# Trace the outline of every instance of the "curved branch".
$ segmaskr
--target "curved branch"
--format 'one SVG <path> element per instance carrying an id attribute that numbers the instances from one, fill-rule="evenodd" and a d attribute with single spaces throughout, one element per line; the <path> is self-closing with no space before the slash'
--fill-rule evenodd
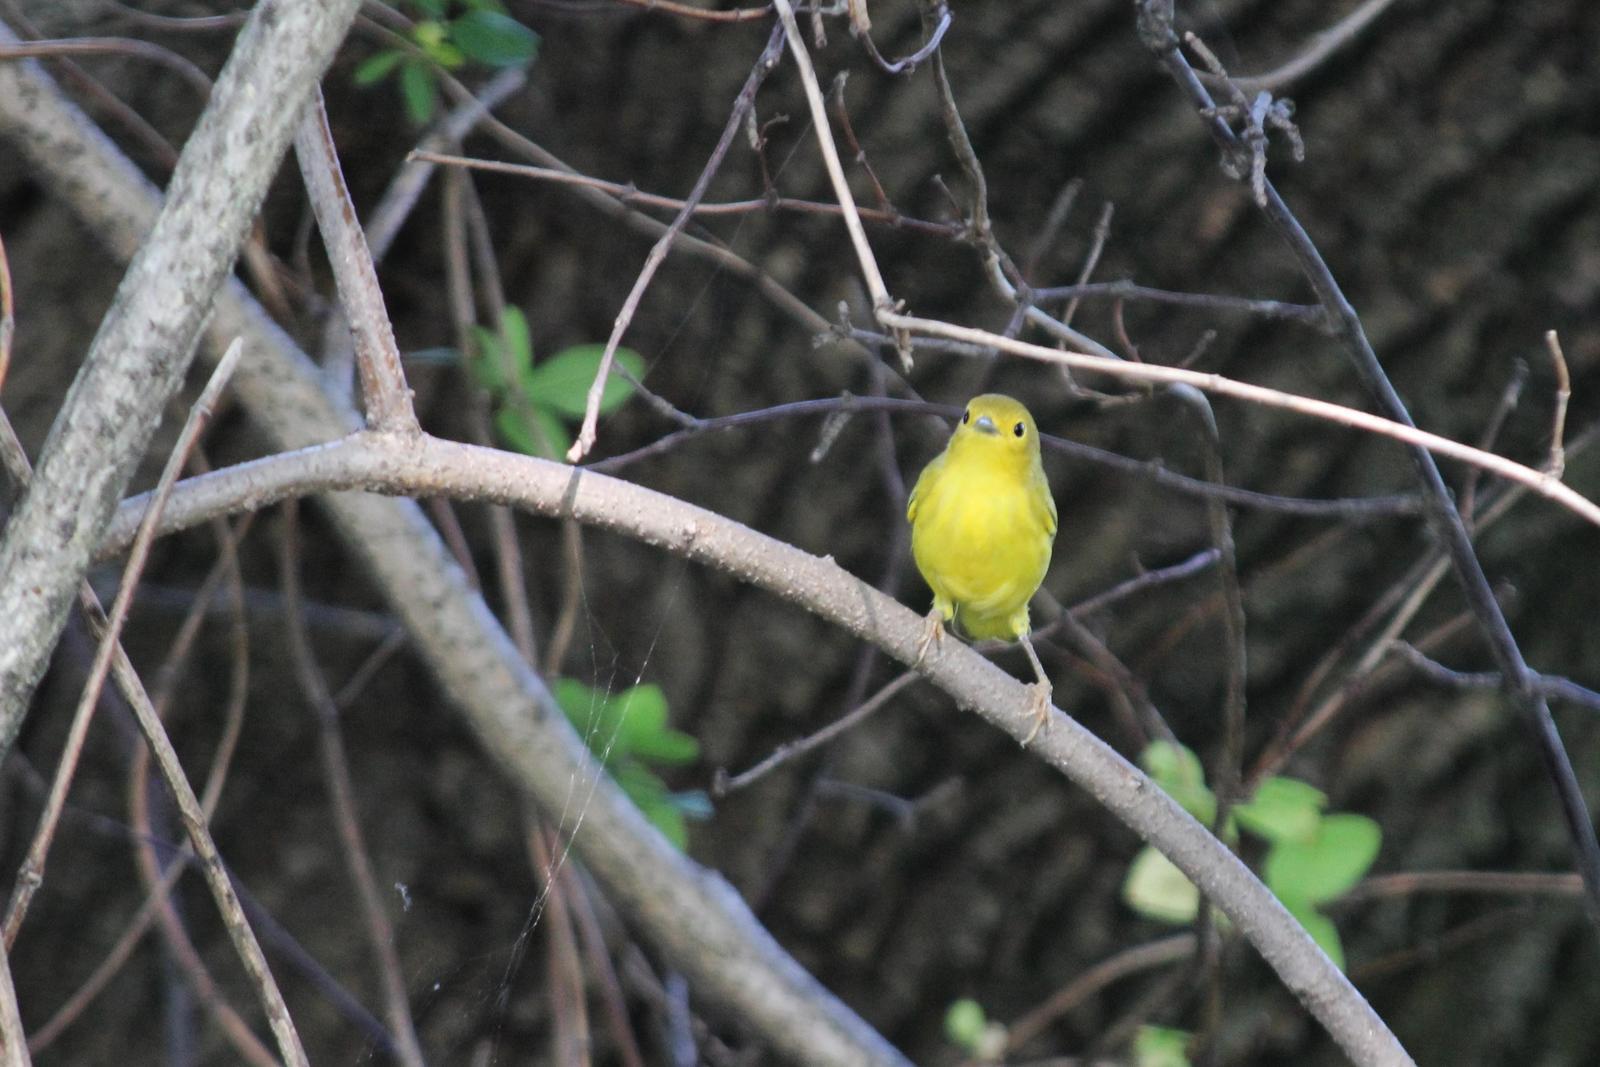
<path id="1" fill-rule="evenodd" d="M 640 540 L 750 582 L 823 617 L 910 666 L 916 661 L 922 618 L 825 557 L 816 557 L 715 513 L 647 488 L 554 462 L 437 439 L 361 432 L 332 443 L 262 459 L 181 483 L 163 515 L 163 529 L 175 529 L 234 511 L 257 508 L 291 496 L 356 489 L 383 493 L 482 500 L 578 521 Z M 1076 721 L 1057 712 L 1051 729 L 1036 737 L 1030 750 L 1064 773 L 1175 863 L 1230 918 L 1350 1056 L 1363 1065 L 1410 1065 L 1411 1060 L 1361 995 L 1314 944 L 1300 925 L 1235 855 L 1136 768 Z M 968 647 L 948 642 L 922 659 L 918 668 L 962 706 L 976 712 L 1021 741 L 1034 732 L 1029 689 Z M 636 877 L 652 883 L 652 865 L 682 866 L 685 861 L 650 833 L 651 850 L 628 857 Z M 113 553 L 127 536 L 142 501 L 136 498 L 126 502 L 102 550 Z M 593 831 L 577 840 L 580 850 L 618 847 Z M 709 891 L 732 894 L 720 880 L 702 872 Z"/>

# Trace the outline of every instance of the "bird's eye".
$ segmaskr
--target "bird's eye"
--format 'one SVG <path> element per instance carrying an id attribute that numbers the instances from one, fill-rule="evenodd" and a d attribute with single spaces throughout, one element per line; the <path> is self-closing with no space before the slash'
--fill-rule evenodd
<path id="1" fill-rule="evenodd" d="M 961 421 L 963 425 L 969 423 L 970 419 L 970 410 L 966 410 L 963 414 Z"/>
<path id="2" fill-rule="evenodd" d="M 1023 437 L 1025 434 L 1025 424 L 1019 421 L 1014 425 L 1013 430 L 1014 435 L 1019 438 Z"/>

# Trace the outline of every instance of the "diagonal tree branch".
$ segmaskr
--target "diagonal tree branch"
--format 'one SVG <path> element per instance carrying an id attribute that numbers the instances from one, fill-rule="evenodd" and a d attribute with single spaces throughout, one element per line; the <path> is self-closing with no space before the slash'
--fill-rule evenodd
<path id="1" fill-rule="evenodd" d="M 11 748 L 32 694 L 45 669 L 90 556 L 156 426 L 164 403 L 179 388 L 216 290 L 234 262 L 248 226 L 283 153 L 306 99 L 354 16 L 358 0 L 285 0 L 259 5 L 247 23 L 174 172 L 166 202 L 147 241 L 133 259 L 43 449 L 36 474 L 0 540 L 0 702 L 0 755 Z M 0 24 L 0 41 L 13 39 Z"/>
<path id="2" fill-rule="evenodd" d="M 1034 719 L 1028 688 L 970 648 L 951 641 L 922 658 L 917 653 L 922 617 L 825 558 L 814 556 L 715 513 L 647 488 L 549 461 L 431 438 L 360 432 L 336 442 L 233 467 L 181 483 L 163 516 L 172 529 L 238 510 L 258 508 L 291 496 L 351 489 L 419 496 L 445 495 L 510 505 L 553 517 L 571 518 L 654 545 L 766 589 L 830 621 L 920 671 L 958 701 L 1020 740 L 1031 736 Z M 1364 1067 L 1400 1067 L 1413 1063 L 1370 1006 L 1243 862 L 1140 771 L 1074 719 L 1056 713 L 1050 730 L 1035 738 L 1030 750 L 1060 770 L 1175 863 L 1227 915 L 1354 1061 Z M 632 877 L 649 880 L 656 864 L 671 867 L 687 862 L 662 844 L 646 855 L 633 855 Z M 114 524 L 104 551 L 113 553 L 126 537 L 142 500 L 133 498 Z M 527 730 L 508 730 L 504 740 L 532 762 L 549 757 L 525 750 Z M 579 848 L 609 850 L 617 844 L 590 832 L 578 838 Z M 463 649 L 460 670 L 484 669 L 483 654 Z M 706 874 L 705 891 L 719 897 L 732 891 Z M 640 821 L 637 810 L 617 814 Z"/>

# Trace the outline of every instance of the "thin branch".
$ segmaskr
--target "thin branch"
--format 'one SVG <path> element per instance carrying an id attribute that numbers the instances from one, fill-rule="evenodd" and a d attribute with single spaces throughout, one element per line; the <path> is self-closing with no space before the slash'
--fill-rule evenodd
<path id="1" fill-rule="evenodd" d="M 783 765 L 826 743 L 864 721 L 921 677 L 914 671 L 907 671 L 900 674 L 853 710 L 821 729 L 799 740 L 779 745 L 772 753 L 750 768 L 730 777 L 720 770 L 714 779 L 711 791 L 713 796 L 720 798 L 749 786 Z"/>
<path id="2" fill-rule="evenodd" d="M 588 391 L 583 419 L 575 441 L 567 453 L 568 462 L 576 463 L 588 453 L 595 443 L 598 417 L 605 386 L 619 344 L 632 320 L 646 289 L 676 236 L 688 222 L 694 206 L 701 200 L 717 172 L 754 102 L 758 89 L 778 63 L 783 34 L 775 27 L 740 91 L 718 141 L 679 212 L 650 250 L 643 266 L 614 322 L 593 381 Z"/>
<path id="3" fill-rule="evenodd" d="M 1556 331 L 1550 330 L 1545 335 L 1546 345 L 1557 380 L 1548 459 L 1544 469 L 1559 479 L 1564 472 L 1566 460 L 1564 441 L 1566 419 L 1571 392 L 1570 381 L 1567 363 Z"/>
<path id="4" fill-rule="evenodd" d="M 297 501 L 286 502 L 279 561 L 289 653 L 299 685 L 318 722 L 319 749 L 342 856 L 353 883 L 377 969 L 387 1023 L 397 1059 L 405 1067 L 423 1067 L 424 1059 L 413 1020 L 394 936 L 357 815 L 354 786 L 343 740 L 338 708 L 315 659 L 302 611 Z"/>
<path id="5" fill-rule="evenodd" d="M 311 102 L 294 138 L 297 160 L 334 273 L 343 312 L 353 334 L 356 357 L 369 424 L 379 430 L 416 433 L 419 429 L 373 260 L 342 173 L 319 86 L 313 88 Z"/>
<path id="6" fill-rule="evenodd" d="M 1184 307 L 1192 307 L 1214 312 L 1246 314 L 1271 319 L 1280 319 L 1307 325 L 1326 333 L 1329 329 L 1325 312 L 1321 306 L 1211 294 L 1180 292 L 1139 285 L 1127 280 L 1104 282 L 1090 282 L 1057 287 L 1035 288 L 1030 294 L 1034 300 L 1041 303 L 1083 298 L 1097 298 L 1149 302 Z"/>
<path id="7" fill-rule="evenodd" d="M 648 489 L 552 462 L 419 436 L 399 438 L 362 432 L 328 445 L 264 459 L 183 483 L 169 508 L 169 520 L 178 525 L 242 508 L 257 508 L 292 495 L 348 489 L 493 500 L 555 517 L 568 517 L 644 541 L 761 586 L 836 624 L 909 665 L 917 662 L 922 618 L 824 558 L 816 557 L 750 530 L 739 523 Z M 1231 852 L 1126 760 L 1071 718 L 1055 714 L 1052 729 L 1034 739 L 1032 751 L 1062 771 L 1165 854 L 1223 910 L 1337 1041 L 1360 1063 L 1383 1065 L 1411 1062 L 1360 995 L 1313 944 L 1300 925 Z M 1021 742 L 1035 724 L 1029 688 L 956 641 L 923 658 L 918 669 L 962 706 L 972 708 Z"/>
<path id="8" fill-rule="evenodd" d="M 74 55 L 109 55 L 130 56 L 157 63 L 176 73 L 193 88 L 202 102 L 208 98 L 213 86 L 211 78 L 187 58 L 159 44 L 134 38 L 81 37 L 64 39 L 42 39 L 19 43 L 0 44 L 0 61 L 37 57 L 52 57 Z"/>
<path id="9" fill-rule="evenodd" d="M 1503 690 L 1505 685 L 1504 677 L 1498 672 L 1463 672 L 1452 669 L 1427 656 L 1424 652 L 1405 642 L 1395 640 L 1390 647 L 1426 677 L 1443 686 L 1460 689 L 1482 689 Z M 1547 698 L 1567 701 L 1594 711 L 1600 711 L 1600 693 L 1566 678 L 1535 672 L 1534 678 L 1536 689 Z"/>
<path id="10" fill-rule="evenodd" d="M 1163 487 L 1198 498 L 1214 495 L 1233 506 L 1358 523 L 1421 514 L 1421 503 L 1415 496 L 1397 495 L 1323 500 L 1289 497 L 1218 485 L 1170 470 L 1157 460 L 1141 460 L 1049 434 L 1040 434 L 1041 445 L 1048 450 L 1143 477 Z M 959 417 L 960 408 L 901 398 L 848 396 L 795 401 L 741 413 L 704 418 L 627 453 L 584 464 L 585 469 L 611 473 L 648 458 L 664 454 L 702 434 L 752 426 L 775 420 L 858 410 L 940 415 L 950 421 Z"/>
<path id="11" fill-rule="evenodd" d="M 1193 934 L 1182 933 L 1119 952 L 1083 972 L 1044 1001 L 1006 1027 L 1006 1052 L 1016 1054 L 1052 1023 L 1092 996 L 1123 978 L 1179 962 L 1194 951 L 1197 939 Z"/>
<path id="12" fill-rule="evenodd" d="M 887 74 L 896 75 L 911 70 L 935 53 L 951 23 L 951 16 L 948 6 L 941 2 L 938 6 L 938 17 L 927 41 L 914 52 L 897 61 L 888 61 L 880 53 L 870 34 L 870 24 L 861 27 L 852 20 L 852 32 L 863 44 L 868 54 L 879 68 Z M 865 12 L 864 2 L 859 9 L 852 3 L 852 14 L 857 10 Z"/>
<path id="13" fill-rule="evenodd" d="M 1127 361 L 1053 349 L 1003 337 L 992 332 L 891 312 L 880 313 L 880 319 L 893 328 L 997 348 L 1027 358 L 1097 372 L 1133 381 L 1191 385 L 1203 391 L 1289 411 L 1382 436 L 1456 460 L 1478 466 L 1495 475 L 1527 487 L 1599 527 L 1600 507 L 1548 474 L 1499 456 L 1414 427 L 1408 423 L 1384 418 L 1325 401 L 1253 385 L 1216 375 L 1153 364 L 1134 364 Z"/>
<path id="14" fill-rule="evenodd" d="M 2 939 L 7 948 L 13 946 L 34 894 L 43 881 L 49 852 L 93 717 L 115 654 L 121 651 L 120 636 L 155 535 L 154 531 L 167 498 L 242 353 L 243 341 L 236 340 L 193 406 L 163 470 L 124 567 L 122 581 L 109 613 L 69 728 L 61 761 L 6 911 Z"/>
<path id="15" fill-rule="evenodd" d="M 1310 46 L 1303 52 L 1272 70 L 1259 75 L 1233 77 L 1232 81 L 1245 93 L 1269 92 L 1276 93 L 1317 68 L 1336 52 L 1349 43 L 1393 4 L 1394 0 L 1367 0 L 1329 28 L 1315 35 Z M 1213 85 L 1215 76 L 1202 76 L 1202 80 Z"/>

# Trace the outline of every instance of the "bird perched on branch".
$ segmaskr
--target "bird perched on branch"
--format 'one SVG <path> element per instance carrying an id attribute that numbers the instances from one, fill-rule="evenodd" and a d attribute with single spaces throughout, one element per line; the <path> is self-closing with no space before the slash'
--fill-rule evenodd
<path id="1" fill-rule="evenodd" d="M 1036 673 L 1037 684 L 1032 687 L 1035 724 L 1024 745 L 1049 723 L 1051 686 L 1030 640 L 1029 601 L 1042 582 L 1049 566 L 1058 513 L 1043 470 L 1036 423 L 1024 404 L 999 393 L 972 398 L 944 451 L 924 468 L 909 498 L 907 516 L 912 528 L 912 551 L 919 570 L 935 595 L 918 648 L 918 663 L 943 637 L 945 622 L 952 622 L 971 639 L 1020 640 Z"/>

